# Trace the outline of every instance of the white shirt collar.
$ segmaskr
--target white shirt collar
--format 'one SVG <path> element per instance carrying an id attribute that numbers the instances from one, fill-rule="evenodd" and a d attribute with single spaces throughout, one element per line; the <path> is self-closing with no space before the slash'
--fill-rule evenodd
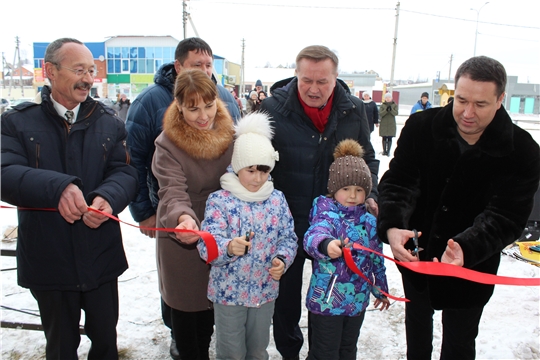
<path id="1" fill-rule="evenodd" d="M 51 99 L 53 103 L 55 109 L 58 113 L 59 115 L 65 119 L 65 114 L 67 110 L 69 110 L 73 111 L 75 122 L 77 119 L 78 114 L 80 107 L 80 102 L 75 108 L 71 109 L 68 109 L 54 99 L 51 93 Z"/>

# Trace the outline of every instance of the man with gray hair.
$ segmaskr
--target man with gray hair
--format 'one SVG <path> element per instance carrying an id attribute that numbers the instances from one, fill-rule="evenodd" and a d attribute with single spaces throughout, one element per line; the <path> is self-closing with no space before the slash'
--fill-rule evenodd
<path id="1" fill-rule="evenodd" d="M 1 115 L 1 200 L 18 207 L 19 233 L 17 248 L 17 265 L 18 285 L 29 289 L 37 301 L 46 338 L 46 359 L 78 359 L 77 350 L 80 342 L 79 325 L 81 310 L 85 311 L 85 332 L 92 343 L 88 359 L 118 359 L 116 327 L 119 315 L 118 286 L 117 279 L 128 267 L 123 247 L 119 223 L 111 220 L 103 214 L 119 214 L 129 203 L 137 192 L 137 172 L 129 163 L 125 143 L 127 134 L 124 124 L 111 110 L 89 96 L 96 73 L 93 55 L 82 42 L 67 37 L 51 42 L 46 50 L 44 68 L 51 85 L 43 87 L 41 104 L 26 102 Z"/>
<path id="2" fill-rule="evenodd" d="M 371 172 L 373 185 L 373 189 L 366 202 L 369 210 L 376 215 L 378 211 L 376 200 L 379 162 L 376 158 L 370 139 L 370 132 L 364 104 L 361 100 L 350 94 L 349 87 L 342 81 L 337 78 L 339 61 L 335 53 L 325 46 L 315 45 L 302 49 L 296 59 L 296 76 L 275 83 L 271 88 L 272 96 L 267 98 L 262 104 L 261 110 L 269 113 L 274 122 L 275 134 L 272 144 L 280 155 L 280 160 L 271 174 L 276 188 L 284 193 L 295 221 L 295 231 L 299 240 L 299 248 L 295 261 L 280 281 L 280 295 L 276 301 L 273 322 L 276 347 L 284 359 L 298 359 L 303 342 L 303 336 L 298 325 L 301 315 L 302 302 L 301 298 L 302 276 L 306 255 L 302 248 L 304 235 L 309 226 L 308 217 L 314 198 L 327 192 L 329 168 L 333 160 L 334 147 L 342 140 L 350 138 L 358 141 L 365 150 L 364 158 Z"/>

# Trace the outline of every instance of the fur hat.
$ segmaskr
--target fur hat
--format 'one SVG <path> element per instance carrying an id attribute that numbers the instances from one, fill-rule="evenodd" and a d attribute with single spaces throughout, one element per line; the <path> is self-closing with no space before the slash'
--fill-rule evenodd
<path id="1" fill-rule="evenodd" d="M 330 166 L 329 171 L 328 190 L 330 194 L 333 194 L 343 187 L 352 185 L 362 187 L 366 193 L 366 197 L 370 194 L 372 187 L 371 171 L 363 159 L 364 152 L 362 146 L 354 140 L 350 139 L 346 139 L 341 141 L 336 147 L 334 151 L 334 161 Z"/>
<path id="2" fill-rule="evenodd" d="M 234 146 L 231 164 L 234 172 L 238 173 L 241 169 L 255 165 L 264 165 L 269 166 L 271 171 L 274 168 L 275 162 L 279 160 L 279 154 L 274 149 L 271 143 L 274 132 L 270 124 L 270 119 L 267 113 L 255 112 L 245 116 L 244 118 L 240 119 L 235 127 L 236 132 L 235 134 L 236 138 Z"/>

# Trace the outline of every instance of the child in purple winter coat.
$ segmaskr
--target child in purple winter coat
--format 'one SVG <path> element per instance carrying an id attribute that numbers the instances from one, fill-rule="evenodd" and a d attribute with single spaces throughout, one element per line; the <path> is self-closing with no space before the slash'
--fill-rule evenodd
<path id="1" fill-rule="evenodd" d="M 375 286 L 370 284 L 347 267 L 342 256 L 343 247 L 356 243 L 382 253 L 382 244 L 376 235 L 376 218 L 366 211 L 365 200 L 372 188 L 371 173 L 362 157 L 363 149 L 356 141 L 348 139 L 340 142 L 336 147 L 334 154 L 335 161 L 331 164 L 328 185 L 329 196 L 318 196 L 314 201 L 310 214 L 310 226 L 304 237 L 304 249 L 312 258 L 312 275 L 306 301 L 311 329 L 311 339 L 308 360 L 356 360 L 357 342 L 371 292 L 376 298 L 373 306 L 388 309 L 390 302 L 380 291 L 388 292 L 388 286 L 382 257 L 366 251 L 351 251 L 355 264 Z"/>
<path id="2" fill-rule="evenodd" d="M 230 170 L 220 178 L 222 189 L 209 195 L 206 206 L 205 217 L 200 229 L 210 232 L 215 238 L 218 248 L 218 257 L 212 261 L 208 290 L 208 299 L 214 303 L 214 315 L 216 330 L 216 359 L 268 359 L 267 347 L 269 342 L 271 320 L 274 310 L 274 304 L 279 292 L 279 279 L 292 263 L 297 251 L 297 237 L 294 231 L 294 222 L 283 193 L 275 189 L 269 175 L 279 155 L 270 144 L 273 132 L 266 114 L 256 112 L 243 117 L 236 126 L 236 137 Z M 208 255 L 204 242 L 200 241 L 197 246 L 202 259 L 206 260 Z"/>

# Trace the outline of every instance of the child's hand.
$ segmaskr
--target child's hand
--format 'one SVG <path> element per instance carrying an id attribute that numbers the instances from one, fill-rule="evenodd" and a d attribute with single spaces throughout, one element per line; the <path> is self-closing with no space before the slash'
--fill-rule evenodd
<path id="1" fill-rule="evenodd" d="M 239 236 L 241 237 L 236 237 L 232 239 L 229 243 L 227 248 L 228 252 L 229 255 L 233 255 L 238 256 L 244 255 L 246 253 L 245 251 L 247 245 L 248 249 L 248 252 L 251 247 L 251 242 L 245 240 L 247 236 Z M 253 231 L 250 235 L 250 237 L 253 236 Z"/>
<path id="2" fill-rule="evenodd" d="M 337 239 L 336 239 L 334 240 L 333 240 L 329 243 L 327 248 L 327 252 L 330 258 L 333 259 L 339 258 L 342 254 L 341 241 Z M 348 244 L 350 239 L 346 238 L 343 242 L 344 245 Z"/>
<path id="3" fill-rule="evenodd" d="M 390 305 L 390 302 L 386 296 L 384 296 L 384 297 L 380 299 L 378 298 L 377 297 L 374 303 L 374 308 L 378 308 L 379 305 L 381 305 L 380 311 L 382 311 L 388 309 Z"/>
<path id="4" fill-rule="evenodd" d="M 284 272 L 285 268 L 285 263 L 276 257 L 272 260 L 272 266 L 269 271 L 271 275 L 274 280 L 279 281 Z"/>

